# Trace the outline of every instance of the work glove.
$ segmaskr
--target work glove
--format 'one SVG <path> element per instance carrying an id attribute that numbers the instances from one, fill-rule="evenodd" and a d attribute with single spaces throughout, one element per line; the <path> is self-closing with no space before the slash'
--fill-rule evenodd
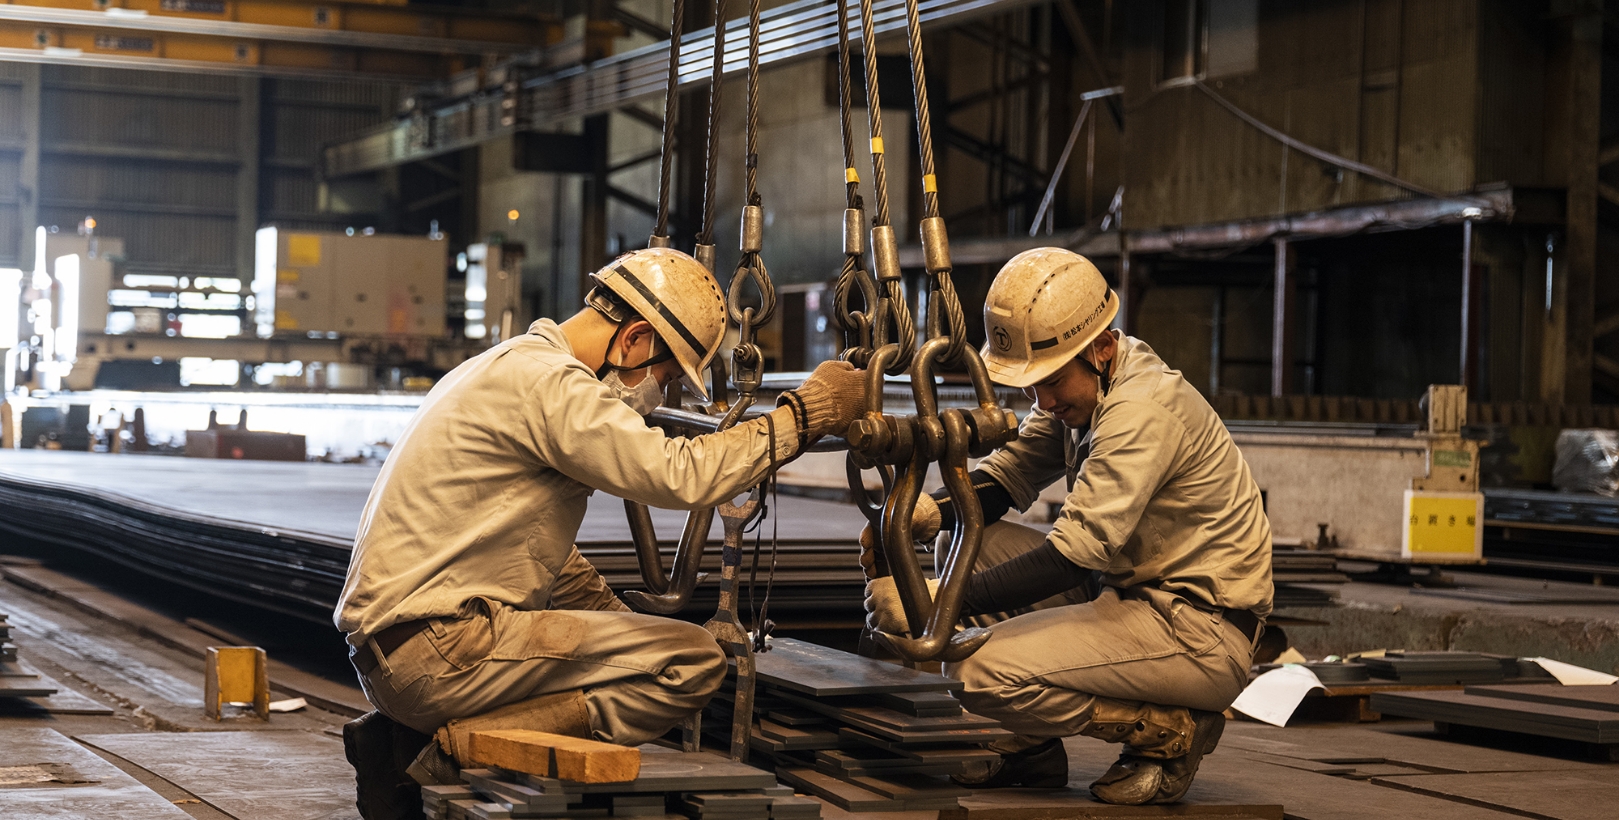
<path id="1" fill-rule="evenodd" d="M 827 361 L 818 366 L 798 389 L 783 392 L 777 404 L 791 407 L 798 421 L 801 440 L 807 442 L 828 435 L 843 436 L 849 425 L 863 414 L 866 406 L 866 374 L 846 361 Z"/>
<path id="2" fill-rule="evenodd" d="M 886 576 L 867 582 L 864 604 L 867 615 L 866 623 L 868 628 L 894 635 L 909 635 L 910 627 L 893 577 Z M 927 586 L 930 601 L 936 597 L 939 584 L 938 579 L 928 579 Z"/>
<path id="3" fill-rule="evenodd" d="M 938 503 L 930 495 L 924 494 L 918 497 L 912 516 L 912 540 L 917 543 L 926 543 L 932 541 L 939 532 L 942 521 L 942 514 Z M 870 570 L 872 562 L 866 555 L 872 551 L 880 548 L 875 531 L 868 522 L 860 534 L 859 541 L 862 547 L 862 563 Z"/>

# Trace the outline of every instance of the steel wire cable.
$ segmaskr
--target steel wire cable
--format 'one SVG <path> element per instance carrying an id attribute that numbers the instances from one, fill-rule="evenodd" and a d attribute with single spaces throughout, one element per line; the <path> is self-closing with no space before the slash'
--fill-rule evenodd
<path id="1" fill-rule="evenodd" d="M 699 244 L 712 245 L 716 211 L 717 167 L 717 131 L 720 118 L 724 51 L 725 0 L 715 0 L 714 21 L 714 43 L 712 73 L 710 88 L 705 155 L 705 181 L 702 224 L 696 240 Z"/>
<path id="2" fill-rule="evenodd" d="M 864 255 L 858 243 L 851 245 L 851 237 L 845 236 L 845 257 L 835 285 L 833 317 L 844 334 L 843 358 L 862 368 L 874 349 L 886 341 L 886 330 L 874 323 L 881 317 L 882 308 L 878 304 L 876 285 L 865 265 Z M 840 122 L 845 170 L 846 206 L 848 210 L 863 214 L 863 200 L 859 192 L 859 176 L 856 168 L 852 120 L 852 95 L 848 14 L 849 8 L 845 0 L 832 0 L 837 7 Z M 861 296 L 861 311 L 855 311 L 849 301 L 857 287 Z M 851 226 L 846 220 L 845 229 L 864 227 L 860 225 Z"/>
<path id="3" fill-rule="evenodd" d="M 931 114 L 928 97 L 919 4 L 919 0 L 906 0 L 907 36 L 911 64 L 923 191 L 923 219 L 940 217 L 931 125 Z M 926 333 L 929 339 L 945 336 L 951 341 L 942 358 L 947 362 L 959 361 L 966 339 L 965 317 L 953 285 L 950 267 L 929 271 L 933 290 L 927 306 Z M 873 58 L 868 58 L 868 65 L 874 64 Z"/>
<path id="4" fill-rule="evenodd" d="M 862 47 L 865 64 L 868 118 L 870 126 L 875 204 L 873 227 L 891 227 L 882 123 L 880 92 L 878 78 L 878 57 L 876 49 L 876 21 L 872 0 L 861 0 L 862 30 Z M 898 375 L 908 370 L 915 351 L 915 326 L 909 305 L 905 298 L 902 280 L 897 278 L 878 283 L 886 291 L 888 315 L 877 320 L 880 324 L 892 319 L 893 341 L 898 345 L 899 353 L 886 371 L 891 375 Z"/>
<path id="5" fill-rule="evenodd" d="M 656 217 L 653 233 L 655 237 L 668 238 L 668 224 L 671 174 L 673 164 L 679 93 L 679 64 L 685 6 L 684 0 L 673 0 L 669 54 L 669 64 L 665 106 Z"/>

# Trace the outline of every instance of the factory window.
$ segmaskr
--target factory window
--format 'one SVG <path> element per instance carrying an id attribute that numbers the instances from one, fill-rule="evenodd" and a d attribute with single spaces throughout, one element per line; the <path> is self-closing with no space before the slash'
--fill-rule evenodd
<path id="1" fill-rule="evenodd" d="M 1211 79 L 1250 73 L 1257 69 L 1258 21 L 1258 0 L 1164 0 L 1161 83 L 1180 84 L 1195 78 Z"/>

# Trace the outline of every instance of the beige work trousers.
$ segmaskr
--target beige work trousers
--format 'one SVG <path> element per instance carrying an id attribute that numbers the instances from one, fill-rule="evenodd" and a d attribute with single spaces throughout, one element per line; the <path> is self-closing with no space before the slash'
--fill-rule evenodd
<path id="1" fill-rule="evenodd" d="M 429 735 L 452 719 L 471 717 L 530 697 L 583 689 L 595 740 L 634 746 L 660 736 L 706 705 L 724 678 L 727 660 L 712 636 L 702 627 L 668 618 L 620 611 L 574 610 L 525 611 L 483 599 L 473 599 L 456 618 L 430 619 L 427 627 L 387 655 L 361 684 L 369 701 L 390 718 Z M 370 642 L 358 651 L 374 651 Z"/>
<path id="2" fill-rule="evenodd" d="M 988 628 L 993 637 L 965 661 L 944 666 L 946 674 L 966 684 L 958 696 L 968 711 L 1001 721 L 1008 729 L 1030 738 L 1068 737 L 1088 727 L 1096 697 L 1217 711 L 1228 707 L 1245 685 L 1254 647 L 1247 637 L 1217 614 L 1202 611 L 1177 595 L 1146 587 L 1123 589 L 1104 587 L 1089 601 L 1086 589 L 1055 596 L 1015 614 L 970 619 Z M 1035 529 L 1000 521 L 986 529 L 977 566 L 990 567 L 1040 546 L 1045 537 Z"/>

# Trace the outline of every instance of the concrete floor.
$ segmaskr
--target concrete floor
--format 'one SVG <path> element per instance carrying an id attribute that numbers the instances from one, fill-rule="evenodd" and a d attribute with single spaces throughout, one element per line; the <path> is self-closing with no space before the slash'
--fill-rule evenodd
<path id="1" fill-rule="evenodd" d="M 111 708 L 109 715 L 0 716 L 0 769 L 76 759 L 70 752 L 88 753 L 114 766 L 97 775 L 83 759 L 76 766 L 98 784 L 0 788 L 0 816 L 20 820 L 87 816 L 124 818 L 189 817 L 249 820 L 352 820 L 351 779 L 337 735 L 346 715 L 313 707 L 272 717 L 268 724 L 240 714 L 216 723 L 201 714 L 201 657 L 176 647 L 174 637 L 189 627 L 92 584 L 42 576 L 64 587 L 55 595 L 0 582 L 0 612 L 9 612 L 22 657 L 55 681 Z M 1390 721 L 1378 724 L 1275 727 L 1246 722 L 1231 722 L 1219 751 L 1208 759 L 1181 813 L 1210 814 L 1220 806 L 1282 806 L 1290 819 L 1315 820 L 1375 816 L 1442 818 L 1608 818 L 1619 801 L 1619 767 L 1580 759 L 1579 750 L 1476 745 L 1445 740 L 1424 723 Z M 961 818 L 1033 818 L 1144 816 L 1091 802 L 1083 788 L 1110 764 L 1117 748 L 1084 737 L 1069 740 L 1073 788 L 1065 791 L 987 792 L 964 801 Z M 91 616 L 72 601 L 86 602 L 140 622 L 130 623 Z M 86 815 L 73 796 L 110 800 L 122 800 Z M 350 681 L 338 679 L 326 685 L 358 694 Z M 848 815 L 828 809 L 828 818 Z"/>

